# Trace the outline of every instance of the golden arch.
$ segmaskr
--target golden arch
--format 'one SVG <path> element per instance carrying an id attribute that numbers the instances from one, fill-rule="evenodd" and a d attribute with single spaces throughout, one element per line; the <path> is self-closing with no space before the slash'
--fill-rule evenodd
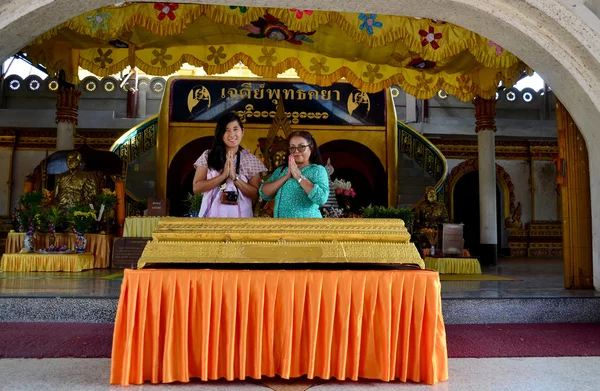
<path id="1" fill-rule="evenodd" d="M 446 190 L 449 197 L 449 206 L 450 220 L 454 222 L 454 189 L 461 177 L 470 172 L 478 171 L 478 159 L 470 159 L 461 163 L 452 170 L 448 178 L 446 185 Z M 496 163 L 496 181 L 501 185 L 504 196 L 504 219 L 509 218 L 513 213 L 515 209 L 515 201 L 514 186 L 509 174 L 505 171 L 503 167 Z"/>

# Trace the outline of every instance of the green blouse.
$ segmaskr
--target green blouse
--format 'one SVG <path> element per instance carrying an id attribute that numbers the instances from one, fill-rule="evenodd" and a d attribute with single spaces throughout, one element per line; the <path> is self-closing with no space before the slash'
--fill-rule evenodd
<path id="1" fill-rule="evenodd" d="M 325 204 L 329 195 L 329 182 L 327 173 L 325 169 L 322 165 L 312 164 L 300 169 L 302 175 L 315 185 L 309 195 L 293 177 L 289 178 L 273 197 L 268 197 L 261 191 L 264 184 L 260 186 L 259 193 L 262 199 L 268 201 L 275 198 L 274 213 L 274 218 L 323 218 L 319 207 Z M 265 183 L 272 182 L 286 175 L 288 171 L 287 167 L 279 166 Z"/>

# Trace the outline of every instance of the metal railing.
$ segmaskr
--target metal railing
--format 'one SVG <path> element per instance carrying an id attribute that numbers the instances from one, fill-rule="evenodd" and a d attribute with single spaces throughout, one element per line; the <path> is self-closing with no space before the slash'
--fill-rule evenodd
<path id="1" fill-rule="evenodd" d="M 400 143 L 400 152 L 405 153 L 429 174 L 436 181 L 435 188 L 438 195 L 438 201 L 446 203 L 447 197 L 445 189 L 445 185 L 448 175 L 448 169 L 446 159 L 439 149 L 429 140 L 421 134 L 401 121 L 397 121 L 397 126 Z M 415 208 L 424 201 L 423 197 L 412 206 Z"/>

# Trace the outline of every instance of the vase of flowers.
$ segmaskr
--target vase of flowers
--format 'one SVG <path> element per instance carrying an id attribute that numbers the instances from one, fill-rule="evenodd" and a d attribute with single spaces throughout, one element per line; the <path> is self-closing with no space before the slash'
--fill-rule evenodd
<path id="1" fill-rule="evenodd" d="M 105 223 L 105 233 L 109 234 L 111 230 L 111 222 L 114 216 L 114 209 L 118 202 L 116 192 L 107 188 L 103 188 L 101 193 L 96 196 L 96 204 L 98 208 L 99 212 L 99 216 L 98 221 Z"/>
<path id="2" fill-rule="evenodd" d="M 24 239 L 23 245 L 23 249 L 19 252 L 24 253 L 30 253 L 35 251 L 35 242 L 34 237 L 35 227 L 33 223 L 30 218 L 28 226 L 28 230 Z"/>
<path id="3" fill-rule="evenodd" d="M 73 231 L 77 236 L 75 240 L 75 248 L 77 253 L 83 253 L 85 250 L 87 244 L 87 240 L 84 235 L 90 231 L 97 217 L 95 212 L 91 210 L 86 211 L 82 211 L 81 208 L 73 208 L 70 213 L 71 217 L 71 223 Z"/>
<path id="4" fill-rule="evenodd" d="M 75 242 L 75 249 L 77 254 L 81 254 L 85 252 L 85 249 L 87 245 L 87 240 L 84 235 L 84 234 L 80 232 L 74 231 L 76 235 Z"/>
<path id="5" fill-rule="evenodd" d="M 335 179 L 333 183 L 336 196 L 339 206 L 343 208 L 347 215 L 350 213 L 351 205 L 351 201 L 356 195 L 350 181 L 346 181 L 342 179 Z"/>

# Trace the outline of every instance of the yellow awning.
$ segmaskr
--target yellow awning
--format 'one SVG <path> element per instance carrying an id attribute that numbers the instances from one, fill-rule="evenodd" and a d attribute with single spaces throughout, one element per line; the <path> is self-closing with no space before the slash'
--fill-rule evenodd
<path id="1" fill-rule="evenodd" d="M 305 82 L 325 86 L 345 78 L 362 91 L 375 92 L 395 84 L 418 98 L 429 99 L 442 88 L 466 102 L 476 95 L 486 98 L 494 97 L 500 80 L 506 86 L 513 85 L 527 66 L 516 57 L 488 39 L 458 26 L 435 20 L 373 14 L 234 6 L 194 5 L 171 3 L 133 3 L 120 6 L 105 7 L 76 17 L 47 32 L 23 49 L 32 61 L 42 63 L 52 73 L 64 68 L 70 81 L 76 82 L 78 66 L 103 77 L 117 73 L 129 65 L 152 75 L 169 75 L 178 70 L 184 62 L 203 67 L 208 74 L 222 74 L 241 61 L 254 73 L 266 77 L 274 77 L 293 67 Z"/>

